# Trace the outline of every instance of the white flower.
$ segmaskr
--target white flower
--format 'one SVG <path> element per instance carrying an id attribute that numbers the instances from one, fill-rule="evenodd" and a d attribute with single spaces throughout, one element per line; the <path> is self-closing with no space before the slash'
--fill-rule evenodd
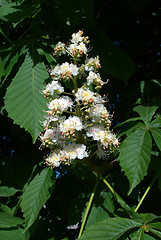
<path id="1" fill-rule="evenodd" d="M 82 42 L 83 38 L 82 37 L 83 31 L 78 31 L 80 32 L 74 33 L 73 32 L 72 37 L 71 42 L 74 43 L 79 44 L 77 43 Z"/>
<path id="2" fill-rule="evenodd" d="M 48 129 L 46 130 L 44 135 L 42 136 L 40 136 L 41 142 L 42 140 L 43 145 L 47 144 L 48 145 L 52 145 L 50 144 L 56 143 L 61 135 L 60 136 L 60 131 L 55 127 L 52 129 Z"/>
<path id="3" fill-rule="evenodd" d="M 87 85 L 91 85 L 89 84 L 93 83 L 94 79 L 98 78 L 97 77 L 97 74 L 92 71 L 91 72 L 90 70 L 89 75 L 87 78 Z"/>
<path id="4" fill-rule="evenodd" d="M 75 158 L 81 159 L 85 158 L 89 156 L 87 152 L 86 151 L 86 146 L 83 144 L 79 144 L 74 143 L 70 144 L 64 147 L 64 151 L 66 152 L 66 156 L 70 158 L 68 159 L 77 159 Z"/>
<path id="5" fill-rule="evenodd" d="M 60 155 L 59 153 L 53 152 L 51 153 L 50 153 L 48 157 L 44 160 L 46 160 L 46 163 L 47 165 L 53 167 L 51 168 L 57 167 L 61 166 L 60 165 L 61 160 Z"/>
<path id="6" fill-rule="evenodd" d="M 89 58 L 91 59 L 87 58 L 85 61 L 85 70 L 88 71 L 94 71 L 92 70 L 97 69 L 101 67 L 99 59 L 99 56 L 98 56 L 94 58 Z"/>
<path id="7" fill-rule="evenodd" d="M 70 44 L 68 48 L 67 48 L 70 53 L 74 55 L 75 55 L 76 52 L 77 54 L 78 46 L 76 43 L 71 43 L 73 44 Z"/>
<path id="8" fill-rule="evenodd" d="M 55 122 L 58 121 L 58 118 L 52 115 L 50 116 L 51 115 L 47 115 L 46 117 L 45 115 L 45 119 L 47 120 L 43 121 L 43 124 L 44 128 L 48 128 L 51 122 Z"/>
<path id="9" fill-rule="evenodd" d="M 50 72 L 50 76 L 56 80 L 58 80 L 60 78 L 61 68 L 59 64 L 57 65 L 56 65 L 54 69 Z"/>
<path id="10" fill-rule="evenodd" d="M 65 79 L 69 79 L 73 76 L 74 76 L 78 75 L 79 71 L 79 68 L 75 65 L 73 63 L 69 64 L 70 63 L 66 62 L 61 65 L 57 65 L 54 69 L 55 70 L 52 70 L 50 74 L 53 78 L 57 80 L 61 78 Z"/>
<path id="11" fill-rule="evenodd" d="M 72 160 L 77 158 L 77 154 L 75 150 L 75 146 L 74 148 L 73 144 L 69 145 L 68 145 L 64 147 L 64 150 L 66 154 L 66 157 L 70 159 L 71 160 Z"/>
<path id="12" fill-rule="evenodd" d="M 75 93 L 76 99 L 74 99 L 78 102 L 80 100 L 85 103 L 89 103 L 93 102 L 94 98 L 94 93 L 89 90 L 90 89 L 85 88 L 81 88 L 83 87 L 79 88 L 76 94 Z"/>
<path id="13" fill-rule="evenodd" d="M 117 147 L 119 144 L 118 140 L 114 134 L 109 130 L 105 130 L 103 125 L 100 124 L 100 125 L 97 124 L 92 126 L 88 128 L 87 129 L 87 135 L 88 137 L 92 137 L 94 140 L 99 141 L 102 143 L 103 147 L 107 148 L 112 145 L 115 147 Z"/>
<path id="14" fill-rule="evenodd" d="M 101 104 L 105 103 L 104 98 L 103 100 L 102 96 L 97 93 L 97 95 L 95 95 L 94 99 L 94 103 L 97 104 Z"/>
<path id="15" fill-rule="evenodd" d="M 65 49 L 65 44 L 61 42 L 57 42 L 59 43 L 55 46 L 54 51 L 56 55 L 61 56 L 62 54 L 66 54 Z"/>
<path id="16" fill-rule="evenodd" d="M 60 67 L 60 74 L 64 75 L 69 72 L 70 72 L 70 67 L 68 62 L 63 63 Z"/>
<path id="17" fill-rule="evenodd" d="M 100 76 L 98 72 L 97 75 L 95 72 L 91 71 L 90 70 L 89 75 L 87 78 L 87 85 L 91 85 L 89 84 L 94 83 L 101 86 L 106 83 L 102 81 Z"/>
<path id="18" fill-rule="evenodd" d="M 55 81 L 53 80 L 52 82 L 46 85 L 46 87 L 43 92 L 44 95 L 53 95 L 55 93 L 60 93 L 64 91 L 64 87 L 61 86 L 58 82 L 59 81 Z"/>
<path id="19" fill-rule="evenodd" d="M 107 123 L 107 120 L 109 124 L 110 123 L 112 122 L 107 118 L 109 118 L 109 114 L 107 110 L 104 106 L 103 104 L 98 104 L 94 105 L 94 106 L 90 108 L 89 112 L 89 116 L 92 117 L 93 122 L 94 121 L 101 121 L 106 120 Z"/>
<path id="20" fill-rule="evenodd" d="M 103 125 L 99 124 L 96 124 L 88 128 L 87 129 L 87 136 L 89 137 L 93 137 L 93 139 L 99 141 L 102 137 L 104 140 L 104 134 L 105 130 Z"/>
<path id="21" fill-rule="evenodd" d="M 78 75 L 79 71 L 79 68 L 75 65 L 71 63 L 70 65 L 70 69 L 72 73 L 73 77 L 74 76 Z"/>
<path id="22" fill-rule="evenodd" d="M 65 97 L 60 97 L 59 99 L 55 99 L 50 102 L 48 106 L 49 110 L 56 111 L 54 112 L 58 111 L 62 111 L 60 112 L 66 111 L 69 107 L 71 108 L 73 104 L 73 101 L 67 96 L 63 96 Z"/>
<path id="23" fill-rule="evenodd" d="M 115 135 L 114 133 L 113 135 L 113 133 L 109 131 L 105 131 L 105 134 L 104 139 L 101 139 L 101 143 L 102 143 L 104 147 L 108 148 L 109 145 L 112 145 L 116 147 L 119 145 L 119 142 Z"/>
<path id="24" fill-rule="evenodd" d="M 64 134 L 70 132 L 71 134 L 76 130 L 78 131 L 82 130 L 83 127 L 82 122 L 80 118 L 76 116 L 72 116 L 74 117 L 70 117 L 64 121 L 60 123 L 60 131 Z"/>
<path id="25" fill-rule="evenodd" d="M 86 54 L 87 53 L 87 49 L 86 45 L 82 42 L 78 45 L 78 49 L 81 55 L 83 53 Z"/>
<path id="26" fill-rule="evenodd" d="M 101 148 L 103 147 L 99 145 L 101 144 L 96 145 L 98 146 L 98 148 L 96 152 L 96 154 L 98 157 L 99 158 L 105 160 L 106 160 L 109 155 L 109 152 L 105 149 Z"/>
<path id="27" fill-rule="evenodd" d="M 86 146 L 83 144 L 77 144 L 76 147 L 77 157 L 78 159 L 82 159 L 88 157 L 89 156 L 87 152 L 86 151 Z"/>

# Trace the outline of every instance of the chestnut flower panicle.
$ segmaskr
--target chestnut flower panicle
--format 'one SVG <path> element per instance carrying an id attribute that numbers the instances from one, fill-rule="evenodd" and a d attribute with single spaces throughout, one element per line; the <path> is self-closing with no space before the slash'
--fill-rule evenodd
<path id="1" fill-rule="evenodd" d="M 101 67 L 99 57 L 87 58 L 89 38 L 83 36 L 83 31 L 78 31 L 77 33 L 73 33 L 68 45 L 60 42 L 55 46 L 54 52 L 57 57 L 65 55 L 69 58 L 69 62 L 67 61 L 61 64 L 57 64 L 54 69 L 50 71 L 52 82 L 47 84 L 43 92 L 44 95 L 48 100 L 46 115 L 43 124 L 45 132 L 40 135 L 41 146 L 50 148 L 50 153 L 45 158 L 45 163 L 52 168 L 61 166 L 59 164 L 70 164 L 74 161 L 82 161 L 83 159 L 90 158 L 96 155 L 104 160 L 118 147 L 119 142 L 115 134 L 110 129 L 112 118 L 104 105 L 106 101 L 97 91 L 105 84 L 101 79 L 98 69 Z M 65 92 L 66 81 L 70 82 L 73 87 L 73 90 Z M 84 59 L 83 56 L 87 57 L 81 65 L 80 62 L 81 58 Z M 73 60 L 71 62 L 71 56 Z"/>

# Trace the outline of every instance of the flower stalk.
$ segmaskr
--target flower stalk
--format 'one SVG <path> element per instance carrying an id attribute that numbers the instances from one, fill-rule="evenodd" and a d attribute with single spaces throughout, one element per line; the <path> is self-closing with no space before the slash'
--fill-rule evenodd
<path id="1" fill-rule="evenodd" d="M 99 181 L 99 177 L 97 177 L 96 180 L 94 187 L 89 200 L 85 213 L 83 219 L 79 233 L 78 238 L 80 238 L 82 234 L 85 224 L 87 220 L 88 215 L 92 204 L 95 193 L 96 192 Z"/>

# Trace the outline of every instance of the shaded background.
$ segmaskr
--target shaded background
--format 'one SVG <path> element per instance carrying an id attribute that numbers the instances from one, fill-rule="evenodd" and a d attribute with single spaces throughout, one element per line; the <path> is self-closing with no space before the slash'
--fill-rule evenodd
<path id="1" fill-rule="evenodd" d="M 11 41 L 15 50 L 34 42 L 35 48 L 40 49 L 48 54 L 44 61 L 52 66 L 56 63 L 46 62 L 55 44 L 59 41 L 65 42 L 70 38 L 72 33 L 84 29 L 84 36 L 88 35 L 91 41 L 91 50 L 88 55 L 94 56 L 99 55 L 102 67 L 100 72 L 103 80 L 110 79 L 109 83 L 103 87 L 101 94 L 108 94 L 109 101 L 106 105 L 112 114 L 114 111 L 114 117 L 113 126 L 135 115 L 131 109 L 138 103 L 151 104 L 155 103 L 160 104 L 161 92 L 161 82 L 160 78 L 161 70 L 161 42 L 160 38 L 161 7 L 160 1 L 154 0 L 126 0 L 122 1 L 116 0 L 98 0 L 78 1 L 70 0 L 66 1 L 46 0 L 33 1 L 12 1 L 12 3 L 16 3 L 21 12 L 16 13 L 12 12 L 6 15 L 0 9 L 0 18 L 1 32 L 0 36 L 1 46 L 1 59 L 3 60 L 8 52 L 3 50 L 10 47 Z M 3 84 L 4 76 L 2 67 L 1 69 L 1 93 L 0 104 L 2 113 L 0 116 L 0 155 L 1 159 L 0 166 L 0 181 L 2 185 L 12 186 L 18 189 L 22 189 L 32 173 L 34 166 L 38 166 L 36 172 L 42 169 L 42 165 L 44 153 L 39 150 L 39 140 L 33 146 L 31 135 L 7 118 L 7 111 L 3 109 L 6 90 L 20 65 L 20 61 L 13 64 L 13 67 Z M 41 239 L 48 239 L 54 235 L 55 239 L 63 239 L 68 234 L 70 239 L 75 239 L 75 230 L 67 230 L 65 227 L 76 222 L 68 218 L 71 213 L 70 205 L 71 199 L 75 197 L 82 191 L 86 199 L 88 190 L 91 182 L 87 179 L 82 183 L 82 177 L 76 176 L 75 171 L 69 173 L 62 176 L 57 182 L 54 194 L 55 198 L 51 198 L 41 211 L 38 228 L 36 229 L 36 223 L 33 230 L 34 234 L 32 239 L 38 239 L 43 236 Z M 159 206 L 158 187 L 156 184 L 144 203 L 143 211 L 149 211 L 149 202 L 153 201 L 155 204 L 150 206 L 150 211 L 159 215 L 161 211 Z M 125 184 L 125 189 L 121 189 L 118 182 L 116 180 L 116 189 L 126 195 L 128 187 L 128 182 L 120 171 L 119 167 L 115 167 L 115 176 L 119 176 Z M 9 204 L 10 207 L 14 206 L 17 199 L 13 197 Z M 135 203 L 135 193 L 130 198 L 131 203 Z M 0 1 L 1 6 L 7 5 L 7 1 Z M 2 208 L 6 203 L 6 199 L 2 199 Z M 5 37 L 4 32 L 8 35 L 9 40 Z M 149 181 L 147 177 L 144 184 Z M 145 186 L 141 186 L 142 192 Z M 78 223 L 79 221 L 79 210 L 78 212 Z M 87 186 L 84 192 L 84 186 Z M 62 191 L 64 192 L 63 198 Z"/>

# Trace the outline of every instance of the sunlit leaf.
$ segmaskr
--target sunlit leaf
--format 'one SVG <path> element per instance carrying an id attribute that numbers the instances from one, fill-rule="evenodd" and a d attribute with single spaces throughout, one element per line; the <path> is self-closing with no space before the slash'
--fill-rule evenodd
<path id="1" fill-rule="evenodd" d="M 15 188 L 6 186 L 2 186 L 1 188 L 0 186 L 0 197 L 6 197 L 13 196 L 16 192 L 20 191 L 16 189 Z"/>
<path id="2" fill-rule="evenodd" d="M 155 128 L 150 128 L 150 130 L 157 145 L 161 152 L 161 129 Z"/>
<path id="3" fill-rule="evenodd" d="M 54 185 L 53 172 L 54 171 L 49 168 L 45 168 L 45 169 L 41 171 L 41 173 L 36 175 L 35 177 L 25 189 L 25 190 L 22 196 L 22 200 L 21 204 L 22 210 L 23 211 L 26 223 L 26 227 L 25 225 L 26 230 L 31 226 L 36 219 L 38 215 L 40 210 L 42 207 L 46 202 L 51 195 L 53 188 Z"/>
<path id="4" fill-rule="evenodd" d="M 0 7 L 0 19 L 5 20 L 7 20 L 6 16 L 12 13 L 19 11 L 20 10 L 16 8 L 16 4 L 14 3 L 9 3 L 11 4 L 6 4 Z"/>
<path id="5" fill-rule="evenodd" d="M 137 112 L 138 114 L 139 112 L 139 114 L 147 127 L 149 127 L 149 124 L 158 107 L 156 106 L 146 106 L 140 105 L 136 107 L 133 109 L 133 110 Z"/>
<path id="6" fill-rule="evenodd" d="M 9 214 L 2 212 L 0 212 L 0 228 L 8 228 L 13 227 L 19 225 L 23 223 L 23 220 L 19 218 L 13 216 Z"/>
<path id="7" fill-rule="evenodd" d="M 23 233 L 23 229 L 19 228 L 21 229 L 15 230 L 0 230 L 0 239 L 5 240 L 27 240 L 29 239 L 26 233 Z"/>
<path id="8" fill-rule="evenodd" d="M 93 224 L 93 225 L 86 230 L 80 239 L 83 240 L 83 239 L 86 240 L 115 240 L 119 238 L 122 235 L 131 229 L 133 229 L 137 227 L 141 227 L 141 224 L 130 219 L 123 218 L 119 218 L 119 217 L 117 218 L 110 218 L 98 223 Z"/>
<path id="9" fill-rule="evenodd" d="M 142 179 L 146 176 L 148 167 L 149 166 L 151 153 L 152 141 L 149 133 L 147 129 L 143 127 L 140 127 L 126 138 L 121 145 L 120 150 L 120 154 L 118 159 L 121 167 L 128 179 L 129 179 L 130 185 L 129 194 L 134 189 L 137 184 L 139 184 Z"/>
<path id="10" fill-rule="evenodd" d="M 96 196 L 95 195 L 94 199 L 90 213 L 87 220 L 86 227 L 85 227 L 86 229 L 90 226 L 96 222 L 100 222 L 110 217 L 110 215 L 113 216 L 114 210 L 113 197 L 111 193 L 109 192 L 101 191 L 103 192 L 99 192 L 99 196 L 97 193 Z"/>
<path id="11" fill-rule="evenodd" d="M 38 55 L 33 51 L 30 56 L 28 53 L 19 71 L 8 88 L 6 93 L 5 100 L 5 107 L 7 111 L 9 116 L 14 120 L 14 123 L 18 124 L 26 130 L 31 134 L 34 142 L 35 142 L 37 137 L 42 129 L 40 122 L 44 120 L 43 115 L 43 110 L 46 109 L 46 101 L 41 92 L 42 88 L 42 84 L 48 77 L 46 69 L 43 63 L 39 62 Z"/>

